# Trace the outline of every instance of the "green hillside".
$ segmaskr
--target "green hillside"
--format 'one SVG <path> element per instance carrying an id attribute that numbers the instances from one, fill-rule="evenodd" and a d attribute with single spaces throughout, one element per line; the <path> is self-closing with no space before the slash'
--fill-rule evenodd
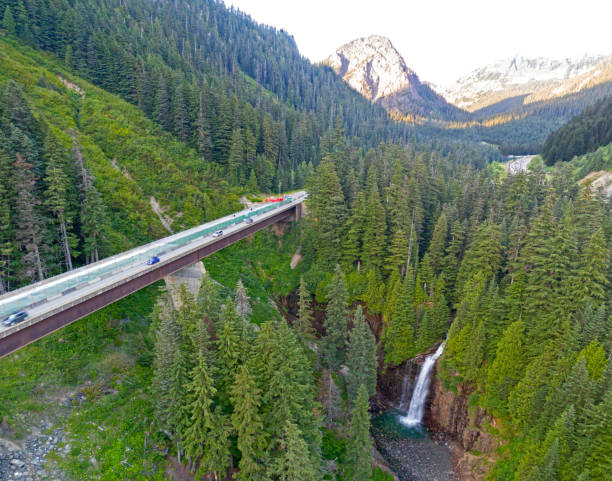
<path id="1" fill-rule="evenodd" d="M 7 286 L 15 287 L 37 277 L 28 268 L 28 252 L 18 235 L 19 219 L 23 218 L 23 208 L 20 204 L 18 180 L 25 175 L 32 179 L 31 201 L 40 232 L 38 241 L 46 276 L 65 270 L 65 260 L 57 260 L 62 241 L 58 236 L 54 210 L 46 200 L 52 187 L 51 166 L 61 166 L 61 201 L 69 229 L 72 262 L 76 265 L 84 263 L 94 255 L 88 249 L 87 225 L 89 213 L 82 208 L 88 183 L 101 194 L 101 204 L 90 223 L 99 224 L 99 258 L 168 234 L 150 204 L 152 195 L 172 222 L 172 228 L 177 231 L 236 209 L 238 196 L 230 194 L 227 183 L 215 172 L 215 168 L 192 149 L 159 128 L 137 108 L 69 73 L 48 56 L 0 37 L 0 88 L 6 100 L 0 108 L 0 116 L 3 120 L 0 176 L 5 210 L 0 235 L 5 246 L 0 276 Z M 15 163 L 15 154 L 28 151 L 30 167 L 20 170 Z M 26 125 L 19 125 L 15 110 L 23 107 L 25 116 L 34 119 Z"/>

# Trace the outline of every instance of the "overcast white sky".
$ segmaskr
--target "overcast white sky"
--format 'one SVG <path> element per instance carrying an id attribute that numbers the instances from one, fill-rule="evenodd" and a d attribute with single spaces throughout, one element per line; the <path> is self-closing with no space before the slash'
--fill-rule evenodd
<path id="1" fill-rule="evenodd" d="M 313 61 L 321 61 L 341 45 L 355 38 L 377 34 L 388 37 L 410 67 L 424 80 L 445 85 L 476 68 L 496 60 L 517 54 L 558 58 L 580 55 L 585 52 L 607 54 L 612 53 L 612 0 L 346 0 L 224 0 L 227 5 L 231 5 L 251 15 L 256 21 L 284 29 L 294 36 L 301 53 Z"/>

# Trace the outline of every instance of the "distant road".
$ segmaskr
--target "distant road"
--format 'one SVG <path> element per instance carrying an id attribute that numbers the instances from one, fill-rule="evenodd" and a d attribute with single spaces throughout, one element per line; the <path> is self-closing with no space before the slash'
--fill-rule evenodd
<path id="1" fill-rule="evenodd" d="M 536 155 L 526 155 L 524 156 L 519 156 L 513 157 L 505 164 L 506 172 L 512 175 L 527 171 L 529 165 L 531 161 Z"/>

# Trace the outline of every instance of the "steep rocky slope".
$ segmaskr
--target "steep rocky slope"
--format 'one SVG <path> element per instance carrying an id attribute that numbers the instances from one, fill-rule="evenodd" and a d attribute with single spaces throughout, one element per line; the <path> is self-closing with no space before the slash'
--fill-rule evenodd
<path id="1" fill-rule="evenodd" d="M 456 476 L 462 481 L 483 480 L 495 459 L 495 450 L 500 446 L 500 442 L 494 434 L 496 430 L 496 420 L 492 418 L 481 408 L 477 406 L 470 406 L 468 400 L 470 393 L 461 389 L 456 392 L 445 389 L 436 374 L 432 380 L 426 414 L 425 423 L 427 427 L 435 432 L 442 433 L 455 441 L 453 456 L 453 460 Z"/>
<path id="2" fill-rule="evenodd" d="M 376 35 L 355 39 L 339 48 L 322 63 L 329 66 L 352 87 L 372 102 L 378 102 L 390 112 L 403 115 L 407 114 L 419 117 L 443 119 L 456 119 L 465 117 L 465 113 L 447 102 L 428 85 L 420 81 L 419 77 L 406 64 L 403 58 L 387 38 Z"/>

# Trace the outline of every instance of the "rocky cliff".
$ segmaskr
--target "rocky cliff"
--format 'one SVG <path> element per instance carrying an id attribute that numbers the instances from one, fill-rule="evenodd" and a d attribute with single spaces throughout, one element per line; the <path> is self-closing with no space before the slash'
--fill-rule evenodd
<path id="1" fill-rule="evenodd" d="M 425 425 L 434 432 L 442 433 L 449 437 L 457 443 L 454 448 L 453 459 L 456 474 L 461 481 L 473 480 L 478 481 L 483 480 L 495 458 L 495 450 L 500 446 L 500 442 L 494 434 L 497 429 L 496 420 L 488 415 L 483 409 L 477 406 L 471 408 L 468 404 L 468 399 L 471 392 L 464 387 L 460 387 L 456 393 L 445 388 L 435 372 L 430 387 L 430 392 L 425 417 Z"/>

